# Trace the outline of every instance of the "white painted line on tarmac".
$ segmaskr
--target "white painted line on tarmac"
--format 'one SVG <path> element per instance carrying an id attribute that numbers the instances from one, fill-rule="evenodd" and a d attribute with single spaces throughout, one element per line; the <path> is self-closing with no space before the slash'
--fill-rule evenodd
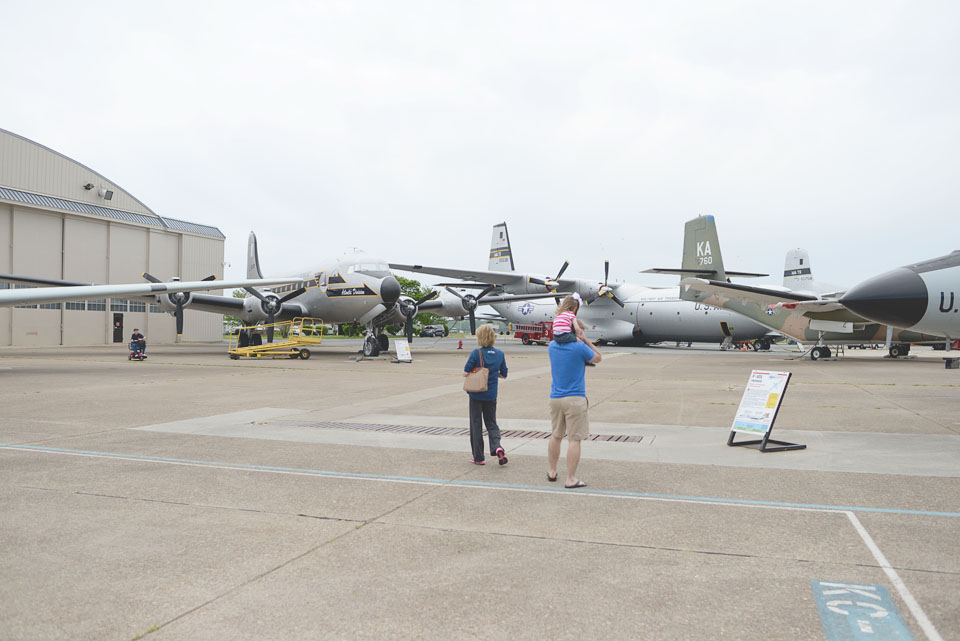
<path id="1" fill-rule="evenodd" d="M 474 482 L 369 474 L 333 472 L 329 471 L 193 460 L 92 451 L 0 443 L 1 450 L 64 455 L 194 467 L 213 468 L 248 472 L 252 471 L 276 474 L 434 486 L 575 496 L 712 505 L 842 514 L 846 516 L 908 607 L 929 641 L 944 641 L 896 571 L 850 508 L 696 497 L 663 496 L 617 491 L 571 491 L 566 489 L 484 482 Z M 858 508 L 862 511 L 874 511 L 959 517 L 958 513 L 943 513 L 902 510 Z"/>

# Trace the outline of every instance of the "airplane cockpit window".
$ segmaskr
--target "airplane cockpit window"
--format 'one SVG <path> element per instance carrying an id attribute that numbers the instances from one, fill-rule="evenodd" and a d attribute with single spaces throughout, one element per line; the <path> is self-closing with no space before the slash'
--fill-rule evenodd
<path id="1" fill-rule="evenodd" d="M 385 263 L 358 263 L 348 267 L 348 273 L 357 272 L 371 274 L 380 274 L 389 273 L 389 266 Z"/>

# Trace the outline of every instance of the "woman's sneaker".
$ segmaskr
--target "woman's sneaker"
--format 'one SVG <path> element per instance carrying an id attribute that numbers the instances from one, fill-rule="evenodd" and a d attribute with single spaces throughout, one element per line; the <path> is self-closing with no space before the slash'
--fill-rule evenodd
<path id="1" fill-rule="evenodd" d="M 476 465 L 485 465 L 485 461 L 481 460 L 482 461 L 477 461 L 473 459 L 470 459 L 470 462 Z"/>
<path id="2" fill-rule="evenodd" d="M 498 458 L 500 465 L 505 465 L 508 461 L 508 460 L 502 447 L 496 449 L 495 453 Z"/>

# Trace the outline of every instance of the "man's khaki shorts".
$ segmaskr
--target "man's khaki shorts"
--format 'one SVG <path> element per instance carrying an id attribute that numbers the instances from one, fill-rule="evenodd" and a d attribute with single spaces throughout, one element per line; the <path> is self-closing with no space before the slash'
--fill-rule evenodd
<path id="1" fill-rule="evenodd" d="M 586 398 L 581 396 L 570 396 L 572 397 L 554 398 L 549 399 L 549 403 L 552 426 L 552 437 L 562 438 L 566 435 L 569 440 L 584 440 L 589 436 L 588 407 L 588 402 Z"/>

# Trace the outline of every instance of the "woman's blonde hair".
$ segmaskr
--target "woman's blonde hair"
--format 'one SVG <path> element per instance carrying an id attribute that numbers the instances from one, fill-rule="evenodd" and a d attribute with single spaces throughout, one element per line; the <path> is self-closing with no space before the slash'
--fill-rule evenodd
<path id="1" fill-rule="evenodd" d="M 557 314 L 568 311 L 575 313 L 576 314 L 579 309 L 580 303 L 571 295 L 562 299 L 557 309 Z"/>
<path id="2" fill-rule="evenodd" d="M 496 338 L 496 333 L 494 327 L 488 324 L 478 328 L 477 333 L 478 346 L 485 348 L 492 347 Z"/>

